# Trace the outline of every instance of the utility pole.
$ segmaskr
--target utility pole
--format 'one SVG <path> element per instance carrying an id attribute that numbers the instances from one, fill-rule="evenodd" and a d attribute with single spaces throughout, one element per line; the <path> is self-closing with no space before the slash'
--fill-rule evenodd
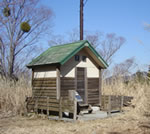
<path id="1" fill-rule="evenodd" d="M 83 1 L 85 0 L 80 0 L 80 40 L 83 40 L 83 8 L 84 6 Z"/>

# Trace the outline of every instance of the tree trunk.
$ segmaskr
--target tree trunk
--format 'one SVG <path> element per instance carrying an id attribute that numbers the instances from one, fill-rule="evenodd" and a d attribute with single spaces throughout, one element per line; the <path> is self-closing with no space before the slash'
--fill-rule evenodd
<path id="1" fill-rule="evenodd" d="M 10 78 L 13 77 L 14 69 L 14 65 L 15 57 L 14 52 L 15 54 L 15 50 L 11 45 L 10 51 L 10 55 L 8 67 L 8 75 Z"/>

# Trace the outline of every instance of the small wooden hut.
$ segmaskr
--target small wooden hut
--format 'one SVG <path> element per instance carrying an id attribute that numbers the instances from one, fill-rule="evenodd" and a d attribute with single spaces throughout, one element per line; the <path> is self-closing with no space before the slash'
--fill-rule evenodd
<path id="1" fill-rule="evenodd" d="M 58 102 L 60 104 L 60 98 L 68 98 L 69 94 L 70 93 L 68 92 L 73 90 L 78 92 L 82 99 L 82 104 L 99 105 L 101 104 L 101 90 L 102 82 L 101 84 L 102 79 L 101 74 L 102 69 L 106 69 L 108 65 L 107 64 L 104 60 L 96 51 L 88 41 L 78 41 L 78 42 L 61 45 L 51 47 L 36 58 L 31 61 L 27 66 L 27 67 L 32 69 L 32 79 L 33 97 L 49 97 L 48 103 Z M 57 111 L 56 107 L 60 110 L 60 106 L 56 106 L 54 104 L 50 106 L 48 110 Z M 37 105 L 42 106 L 48 102 L 46 101 L 42 101 Z M 63 103 L 63 99 L 61 103 L 62 105 Z M 65 109 L 65 103 L 63 108 Z"/>

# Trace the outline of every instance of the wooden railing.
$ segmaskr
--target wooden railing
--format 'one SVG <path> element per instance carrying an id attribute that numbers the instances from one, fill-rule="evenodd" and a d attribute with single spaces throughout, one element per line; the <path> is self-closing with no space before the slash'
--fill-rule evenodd
<path id="1" fill-rule="evenodd" d="M 108 115 L 112 114 L 111 113 L 111 112 L 116 111 L 120 111 L 121 113 L 123 105 L 123 101 L 124 97 L 123 96 L 119 96 L 107 95 L 102 95 L 101 105 L 101 109 L 104 111 L 107 111 Z"/>
<path id="2" fill-rule="evenodd" d="M 72 113 L 73 115 L 73 119 L 76 120 L 77 110 L 77 103 L 75 99 L 75 98 L 74 94 L 75 95 L 74 91 L 69 91 L 70 96 L 68 97 L 70 98 L 66 98 L 60 97 L 60 99 L 58 100 L 55 98 L 48 97 L 46 96 L 32 97 L 28 97 L 27 100 L 27 110 L 28 112 L 32 111 L 36 113 L 38 113 L 38 109 L 42 110 L 46 110 L 47 112 L 48 117 L 50 115 L 50 111 L 58 112 L 59 114 L 59 118 L 62 118 L 63 114 L 61 113 L 65 112 Z"/>

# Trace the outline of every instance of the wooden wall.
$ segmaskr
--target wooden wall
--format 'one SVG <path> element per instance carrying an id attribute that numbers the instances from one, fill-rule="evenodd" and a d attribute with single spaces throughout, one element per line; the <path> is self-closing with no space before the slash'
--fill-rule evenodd
<path id="1" fill-rule="evenodd" d="M 98 105 L 99 103 L 99 78 L 87 78 L 88 80 L 88 86 L 87 84 L 88 90 L 87 94 L 88 98 L 87 98 L 88 100 L 88 104 L 94 105 Z M 61 96 L 64 97 L 68 97 L 68 90 L 76 90 L 75 79 L 76 78 L 68 77 L 61 77 Z"/>
<path id="2" fill-rule="evenodd" d="M 32 97 L 28 97 L 27 102 L 27 107 L 28 111 L 30 111 L 32 110 L 36 112 L 39 110 L 37 109 L 46 110 L 47 110 L 47 114 L 49 115 L 49 111 L 52 111 L 59 112 L 60 119 L 62 116 L 62 112 L 66 112 L 73 113 L 73 118 L 76 119 L 76 114 L 77 104 L 76 100 L 70 100 L 68 97 L 68 90 L 75 90 L 75 86 L 74 81 L 75 83 L 74 79 L 65 78 L 61 78 L 62 92 L 62 93 L 64 96 L 58 99 L 57 98 L 57 79 L 55 78 L 33 78 L 32 83 L 33 94 Z"/>
<path id="3" fill-rule="evenodd" d="M 33 89 L 33 97 L 40 97 L 44 96 L 52 98 L 56 98 L 56 78 L 34 78 L 33 81 L 33 85 L 32 83 Z"/>
<path id="4" fill-rule="evenodd" d="M 28 103 L 27 106 L 28 111 L 32 110 L 37 111 L 37 109 L 47 110 L 51 111 L 55 111 L 58 112 L 59 110 L 59 100 L 57 100 L 54 98 L 45 97 L 43 96 L 44 97 L 40 96 L 42 97 L 37 97 L 29 98 L 28 102 L 26 103 Z"/>
<path id="5" fill-rule="evenodd" d="M 99 78 L 88 78 L 88 87 L 87 85 L 88 89 L 88 94 L 87 92 L 88 96 L 88 104 L 95 105 L 99 104 Z"/>
<path id="6" fill-rule="evenodd" d="M 69 77 L 62 77 L 60 78 L 61 84 L 61 96 L 64 97 L 68 97 L 68 90 L 75 90 L 75 78 Z"/>
<path id="7" fill-rule="evenodd" d="M 33 97 L 43 97 L 41 96 L 49 97 L 55 99 L 56 99 L 56 78 L 34 78 L 33 81 Z M 87 94 L 88 104 L 95 105 L 99 104 L 99 78 L 87 78 L 88 83 L 87 88 Z M 68 77 L 62 77 L 60 78 L 61 84 L 61 93 L 60 91 L 61 97 L 68 97 L 68 91 L 71 90 L 76 90 L 75 79 L 76 78 Z"/>

